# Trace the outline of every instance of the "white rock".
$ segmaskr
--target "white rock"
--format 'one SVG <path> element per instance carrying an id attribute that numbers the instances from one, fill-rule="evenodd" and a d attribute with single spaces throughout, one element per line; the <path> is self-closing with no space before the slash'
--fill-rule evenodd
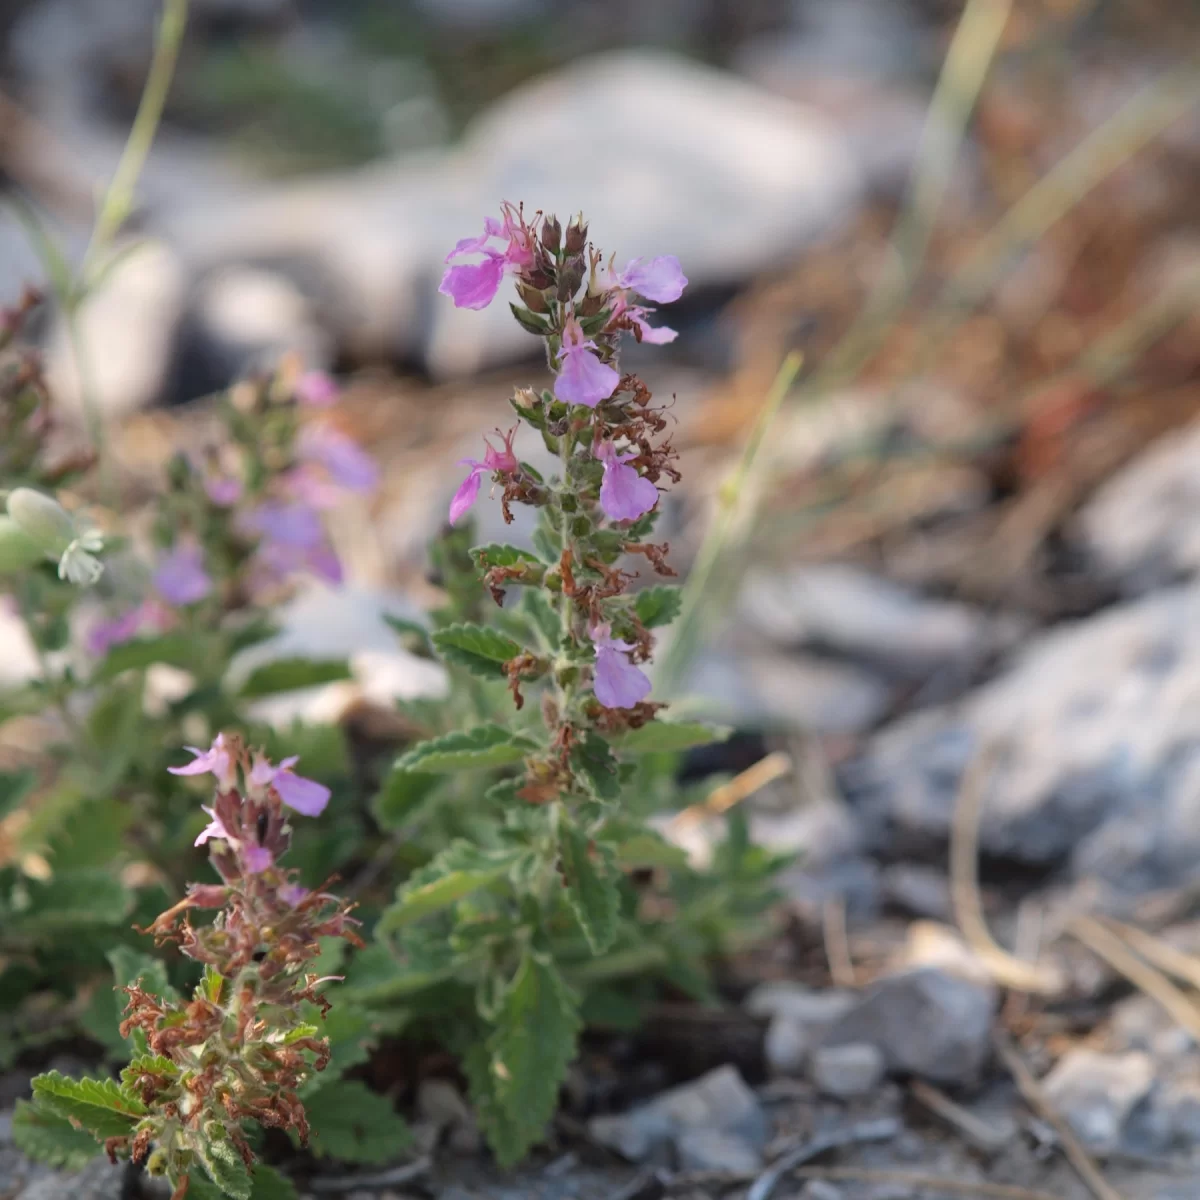
<path id="1" fill-rule="evenodd" d="M 1137 1052 L 1109 1055 L 1082 1048 L 1069 1051 L 1041 1082 L 1047 1099 L 1068 1121 L 1088 1146 L 1098 1151 L 1111 1151 L 1118 1146 L 1123 1125 L 1137 1103 L 1147 1094 L 1154 1082 L 1155 1070 L 1153 1059 L 1148 1055 Z"/>
<path id="2" fill-rule="evenodd" d="M 822 1046 L 814 1051 L 810 1065 L 810 1074 L 813 1082 L 826 1095 L 841 1099 L 848 1099 L 867 1095 L 879 1086 L 885 1076 L 886 1066 L 884 1055 L 878 1047 L 868 1043 L 848 1043 L 834 1046 Z"/>
<path id="3" fill-rule="evenodd" d="M 764 1040 L 764 1056 L 771 1074 L 788 1075 L 798 1075 L 806 1063 L 811 1047 L 811 1038 L 804 1024 L 787 1016 L 776 1016 L 770 1022 Z"/>
<path id="4" fill-rule="evenodd" d="M 152 241 L 136 246 L 113 269 L 104 282 L 84 303 L 77 317 L 87 363 L 101 415 L 111 418 L 141 409 L 160 396 L 168 378 L 175 332 L 184 309 L 185 275 L 179 257 L 162 241 Z M 60 315 L 52 333 L 47 354 L 47 381 L 57 401 L 83 418 L 84 400 L 68 330 Z"/>

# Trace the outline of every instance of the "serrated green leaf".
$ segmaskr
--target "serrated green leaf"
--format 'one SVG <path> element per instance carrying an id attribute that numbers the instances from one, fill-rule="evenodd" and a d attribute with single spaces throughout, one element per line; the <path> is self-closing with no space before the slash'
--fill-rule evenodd
<path id="1" fill-rule="evenodd" d="M 121 1072 L 122 1084 L 131 1089 L 142 1074 L 152 1074 L 173 1080 L 179 1073 L 177 1066 L 170 1060 L 161 1055 L 148 1053 L 135 1056 Z"/>
<path id="2" fill-rule="evenodd" d="M 236 1200 L 250 1200 L 252 1185 L 250 1173 L 237 1149 L 232 1142 L 222 1138 L 211 1140 L 205 1139 L 198 1151 L 202 1163 L 210 1178 L 224 1194 Z"/>
<path id="3" fill-rule="evenodd" d="M 360 1081 L 336 1080 L 305 1097 L 305 1106 L 313 1133 L 310 1149 L 319 1156 L 335 1158 L 347 1162 L 371 1164 L 384 1162 L 401 1154 L 411 1144 L 411 1135 L 405 1123 L 396 1113 L 390 1099 L 369 1089 Z"/>
<path id="4" fill-rule="evenodd" d="M 252 1168 L 252 1179 L 251 1200 L 296 1200 L 297 1194 L 295 1186 L 290 1179 L 277 1169 L 260 1161 Z"/>
<path id="5" fill-rule="evenodd" d="M 501 1165 L 512 1165 L 539 1139 L 556 1108 L 559 1088 L 577 1052 L 577 1039 L 581 1024 L 578 1001 L 549 958 L 529 950 L 496 1008 L 493 1031 L 487 1040 L 488 1059 L 487 1068 L 494 1105 L 480 1113 L 493 1148 Z M 503 1120 L 497 1120 L 496 1112 L 503 1113 Z"/>
<path id="6" fill-rule="evenodd" d="M 541 634 L 550 648 L 557 648 L 560 642 L 562 629 L 559 614 L 555 612 L 543 591 L 535 589 L 525 591 L 521 601 L 521 610 Z"/>
<path id="7" fill-rule="evenodd" d="M 128 915 L 133 898 L 112 873 L 96 867 L 61 872 L 47 881 L 29 885 L 29 905 L 10 917 L 12 930 L 24 935 L 45 935 L 121 924 Z"/>
<path id="8" fill-rule="evenodd" d="M 195 666 L 200 651 L 194 634 L 177 631 L 150 638 L 137 639 L 112 647 L 93 671 L 91 678 L 93 683 L 104 682 L 128 670 L 143 669 L 156 664 L 164 664 L 188 670 Z"/>
<path id="9" fill-rule="evenodd" d="M 401 828 L 412 814 L 440 783 L 441 779 L 436 775 L 406 770 L 394 764 L 372 802 L 372 811 L 381 828 L 390 831 Z"/>
<path id="10" fill-rule="evenodd" d="M 534 566 L 541 566 L 540 559 L 530 551 L 507 544 L 490 543 L 471 548 L 470 555 L 480 569 L 488 569 L 492 567 L 509 567 L 527 563 Z"/>
<path id="11" fill-rule="evenodd" d="M 380 934 L 389 934 L 430 914 L 453 905 L 473 892 L 494 882 L 504 876 L 518 856 L 515 850 L 487 851 L 462 839 L 452 843 L 425 866 L 415 873 L 398 892 L 396 902 L 383 912 L 376 927 Z"/>
<path id="12" fill-rule="evenodd" d="M 119 946 L 108 952 L 107 957 L 113 970 L 114 980 L 118 987 L 130 985 L 139 980 L 147 991 L 171 1001 L 180 999 L 177 990 L 170 984 L 165 965 L 158 959 L 127 946 Z"/>
<path id="13" fill-rule="evenodd" d="M 300 657 L 275 659 L 253 670 L 237 692 L 242 699 L 255 699 L 348 679 L 352 677 L 349 665 L 345 660 L 316 660 Z"/>
<path id="14" fill-rule="evenodd" d="M 617 878 L 613 869 L 611 849 L 602 843 L 593 845 L 591 839 L 574 824 L 562 827 L 559 849 L 568 902 L 594 954 L 604 953 L 616 938 L 620 901 Z"/>
<path id="15" fill-rule="evenodd" d="M 34 1102 L 38 1109 L 78 1124 L 99 1139 L 129 1134 L 133 1126 L 148 1111 L 140 1101 L 125 1092 L 114 1080 L 72 1079 L 56 1071 L 50 1071 L 34 1078 L 32 1085 Z"/>
<path id="16" fill-rule="evenodd" d="M 634 608 L 641 623 L 648 629 L 669 624 L 678 616 L 682 602 L 682 589 L 675 586 L 662 585 L 645 588 L 636 594 Z"/>
<path id="17" fill-rule="evenodd" d="M 541 562 L 551 565 L 557 565 L 560 560 L 562 551 L 556 535 L 543 525 L 538 525 L 531 537 L 531 542 Z"/>
<path id="18" fill-rule="evenodd" d="M 453 732 L 418 744 L 397 760 L 396 766 L 404 770 L 438 774 L 497 767 L 520 761 L 537 747 L 531 740 L 496 724 L 488 724 L 466 731 Z"/>
<path id="19" fill-rule="evenodd" d="M 38 1108 L 24 1100 L 17 1100 L 11 1127 L 13 1142 L 20 1151 L 30 1158 L 63 1169 L 78 1170 L 97 1156 L 100 1150 L 97 1140 L 87 1131 L 74 1127 L 64 1118 Z"/>
<path id="20" fill-rule="evenodd" d="M 457 623 L 433 633 L 432 640 L 437 650 L 447 662 L 463 667 L 480 677 L 505 678 L 503 664 L 523 653 L 524 649 L 519 643 L 492 628 L 471 623 Z"/>
<path id="21" fill-rule="evenodd" d="M 621 842 L 616 848 L 616 862 L 622 869 L 629 869 L 661 867 L 673 870 L 685 868 L 688 864 L 687 853 L 648 829 L 632 835 Z"/>
<path id="22" fill-rule="evenodd" d="M 727 727 L 710 726 L 695 722 L 671 722 L 660 720 L 653 720 L 639 728 L 630 731 L 614 741 L 614 746 L 619 752 L 633 754 L 664 752 L 680 752 L 696 746 L 726 740 L 732 731 Z"/>
<path id="23" fill-rule="evenodd" d="M 572 764 L 587 777 L 595 790 L 596 795 L 605 800 L 616 800 L 620 794 L 619 763 L 613 755 L 606 740 L 590 729 L 573 746 L 571 756 Z"/>
<path id="24" fill-rule="evenodd" d="M 509 302 L 509 307 L 517 321 L 523 328 L 537 336 L 544 337 L 549 330 L 549 325 L 544 319 L 539 317 L 526 308 L 519 306 L 513 302 Z"/>

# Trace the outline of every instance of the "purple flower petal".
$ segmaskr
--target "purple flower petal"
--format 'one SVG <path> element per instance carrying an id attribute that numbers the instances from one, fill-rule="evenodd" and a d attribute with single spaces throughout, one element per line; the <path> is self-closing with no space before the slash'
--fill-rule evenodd
<path id="1" fill-rule="evenodd" d="M 630 261 L 618 277 L 618 283 L 623 287 L 649 300 L 659 303 L 668 303 L 679 299 L 688 281 L 684 275 L 677 257 L 669 255 L 650 259 L 638 258 Z"/>
<path id="2" fill-rule="evenodd" d="M 259 845 L 247 844 L 242 849 L 242 857 L 248 871 L 252 874 L 258 874 L 270 868 L 275 861 L 272 852 L 268 849 Z"/>
<path id="3" fill-rule="evenodd" d="M 311 549 L 323 542 L 325 535 L 317 512 L 308 505 L 300 502 L 286 503 L 268 501 L 246 515 L 244 522 L 246 528 L 282 545 L 304 549 Z"/>
<path id="4" fill-rule="evenodd" d="M 210 822 L 195 839 L 194 845 L 198 847 L 214 837 L 229 841 L 233 840 L 215 810 L 207 806 L 201 806 L 203 811 L 209 815 Z"/>
<path id="5" fill-rule="evenodd" d="M 96 657 L 102 657 L 113 647 L 130 641 L 139 633 L 145 622 L 148 614 L 144 605 L 138 605 L 119 616 L 101 621 L 88 630 L 85 640 L 86 648 L 89 654 Z"/>
<path id="6" fill-rule="evenodd" d="M 181 767 L 168 767 L 168 771 L 174 775 L 187 776 L 211 773 L 216 776 L 219 786 L 227 790 L 234 785 L 234 765 L 224 741 L 223 734 L 218 734 L 207 752 L 194 747 L 186 747 L 195 757 L 193 761 Z"/>
<path id="7" fill-rule="evenodd" d="M 618 454 L 612 443 L 602 443 L 597 453 L 604 465 L 603 477 L 600 492 L 601 508 L 612 521 L 634 520 L 653 509 L 658 500 L 659 494 L 655 484 L 639 475 L 636 469 L 625 464 L 627 460 L 638 457 L 636 452 L 622 456 Z"/>
<path id="8" fill-rule="evenodd" d="M 289 883 L 279 888 L 278 895 L 285 903 L 292 907 L 299 905 L 310 893 L 310 889 L 296 883 Z"/>
<path id="9" fill-rule="evenodd" d="M 628 644 L 602 639 L 597 645 L 593 687 L 596 698 L 606 708 L 633 708 L 651 692 L 651 682 L 645 674 L 631 663 L 626 652 L 617 647 Z"/>
<path id="10" fill-rule="evenodd" d="M 451 298 L 456 307 L 479 310 L 486 308 L 496 296 L 503 278 L 505 266 L 503 256 L 490 251 L 482 263 L 474 264 L 464 264 L 447 267 L 438 290 Z"/>
<path id="11" fill-rule="evenodd" d="M 379 470 L 375 460 L 355 442 L 336 428 L 324 425 L 306 427 L 300 437 L 297 449 L 300 457 L 310 462 L 318 463 L 326 469 L 333 481 L 349 491 L 370 493 L 378 484 Z"/>
<path id="12" fill-rule="evenodd" d="M 211 593 L 213 582 L 203 566 L 203 552 L 199 546 L 192 544 L 180 544 L 161 557 L 153 577 L 154 586 L 163 599 L 173 606 L 182 607 L 199 602 Z"/>
<path id="13" fill-rule="evenodd" d="M 209 500 L 216 506 L 226 508 L 236 504 L 243 494 L 243 485 L 241 480 L 232 476 L 210 476 L 205 479 L 204 488 Z"/>
<path id="14" fill-rule="evenodd" d="M 567 348 L 562 353 L 560 371 L 555 381 L 554 390 L 555 396 L 566 403 L 583 405 L 592 409 L 613 394 L 620 380 L 620 374 L 602 361 L 589 350 L 582 348 Z"/>
<path id="15" fill-rule="evenodd" d="M 677 331 L 667 326 L 656 327 L 650 326 L 644 318 L 644 310 L 635 309 L 630 312 L 631 319 L 637 328 L 640 342 L 647 344 L 658 345 L 668 344 L 675 341 L 678 336 Z"/>
<path id="16" fill-rule="evenodd" d="M 482 473 L 485 468 L 483 464 L 473 463 L 470 471 L 453 496 L 449 509 L 449 521 L 452 526 L 460 520 L 476 501 L 480 489 Z"/>
<path id="17" fill-rule="evenodd" d="M 317 782 L 297 775 L 289 768 L 281 767 L 275 776 L 273 785 L 283 803 L 303 815 L 315 817 L 323 811 L 331 796 L 330 790 Z"/>
<path id="18" fill-rule="evenodd" d="M 306 407 L 319 408 L 328 408 L 335 404 L 339 397 L 339 389 L 335 380 L 326 372 L 314 369 L 302 375 L 295 387 L 295 396 L 298 402 Z"/>

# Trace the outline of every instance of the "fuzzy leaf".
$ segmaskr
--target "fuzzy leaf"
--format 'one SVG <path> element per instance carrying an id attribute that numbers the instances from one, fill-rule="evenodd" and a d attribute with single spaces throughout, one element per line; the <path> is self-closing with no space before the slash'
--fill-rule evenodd
<path id="1" fill-rule="evenodd" d="M 625 734 L 614 742 L 615 748 L 624 753 L 635 754 L 662 752 L 680 752 L 696 746 L 724 740 L 729 737 L 731 730 L 727 727 L 714 727 L 695 722 L 674 722 L 655 720 Z"/>
<path id="2" fill-rule="evenodd" d="M 90 1133 L 72 1126 L 69 1121 L 23 1100 L 18 1100 L 12 1118 L 12 1139 L 17 1148 L 31 1159 L 69 1170 L 77 1170 L 91 1161 L 100 1151 L 97 1141 Z"/>
<path id="3" fill-rule="evenodd" d="M 574 766 L 584 774 L 593 785 L 596 795 L 605 800 L 616 800 L 620 794 L 619 764 L 605 740 L 590 729 L 573 747 L 571 756 Z"/>
<path id="4" fill-rule="evenodd" d="M 120 924 L 128 913 L 133 898 L 110 870 L 87 868 L 61 873 L 44 882 L 29 885 L 29 906 L 12 917 L 14 928 L 24 935 L 58 933 Z"/>
<path id="5" fill-rule="evenodd" d="M 523 328 L 539 337 L 545 337 L 550 328 L 547 322 L 527 309 L 510 302 L 509 307 L 517 321 Z"/>
<path id="6" fill-rule="evenodd" d="M 511 545 L 495 543 L 473 547 L 469 552 L 471 557 L 480 569 L 484 570 L 494 567 L 510 567 L 526 563 L 540 567 L 541 563 L 537 556 L 531 552 Z"/>
<path id="7" fill-rule="evenodd" d="M 682 602 L 682 589 L 674 586 L 661 585 L 647 588 L 637 593 L 634 606 L 638 618 L 647 629 L 653 628 L 669 624 L 678 616 Z"/>
<path id="8" fill-rule="evenodd" d="M 513 1164 L 542 1134 L 556 1107 L 559 1088 L 577 1051 L 577 1038 L 581 1024 L 577 998 L 562 978 L 551 959 L 531 951 L 527 952 L 498 1006 L 491 1035 L 487 1041 L 488 1067 L 494 1106 L 504 1117 L 498 1121 L 494 1112 L 481 1114 L 496 1156 L 504 1166 Z"/>
<path id="9" fill-rule="evenodd" d="M 685 868 L 689 863 L 686 852 L 650 830 L 643 830 L 633 834 L 620 843 L 616 849 L 616 861 L 621 868 L 628 869 L 662 867 L 674 870 Z"/>
<path id="10" fill-rule="evenodd" d="M 429 630 L 420 622 L 383 613 L 382 619 L 397 635 L 403 648 L 423 656 L 430 656 L 432 652 Z"/>
<path id="11" fill-rule="evenodd" d="M 397 1115 L 390 1098 L 372 1091 L 359 1081 L 337 1080 L 305 1097 L 305 1105 L 313 1131 L 311 1149 L 319 1156 L 336 1158 L 342 1161 L 371 1164 L 384 1162 L 401 1154 L 410 1145 L 411 1135 L 403 1120 Z"/>
<path id="12" fill-rule="evenodd" d="M 434 632 L 432 639 L 437 650 L 447 662 L 460 666 L 481 677 L 504 678 L 503 664 L 523 653 L 524 649 L 519 643 L 492 628 L 471 623 L 458 623 Z"/>
<path id="13" fill-rule="evenodd" d="M 394 764 L 372 802 L 372 811 L 381 828 L 390 831 L 400 828 L 422 802 L 441 781 L 436 775 L 406 770 Z"/>
<path id="14" fill-rule="evenodd" d="M 146 990 L 168 1000 L 177 1000 L 179 996 L 175 988 L 170 984 L 165 965 L 161 960 L 127 946 L 119 946 L 108 952 L 107 957 L 112 967 L 116 986 L 122 987 L 140 980 Z"/>
<path id="15" fill-rule="evenodd" d="M 534 589 L 526 591 L 522 598 L 521 609 L 545 639 L 548 646 L 556 649 L 560 643 L 562 630 L 559 615 L 551 606 L 544 592 Z"/>
<path id="16" fill-rule="evenodd" d="M 121 1072 L 122 1083 L 131 1089 L 142 1074 L 152 1074 L 173 1079 L 179 1074 L 177 1066 L 170 1060 L 161 1055 L 149 1053 L 135 1056 Z"/>
<path id="17" fill-rule="evenodd" d="M 402 769 L 437 774 L 496 767 L 520 761 L 537 746 L 529 739 L 495 724 L 486 724 L 467 731 L 454 732 L 418 744 L 397 760 L 396 766 Z"/>
<path id="18" fill-rule="evenodd" d="M 41 1110 L 78 1124 L 99 1139 L 130 1134 L 133 1126 L 147 1111 L 142 1102 L 127 1094 L 114 1080 L 72 1079 L 56 1071 L 51 1071 L 34 1078 L 32 1083 L 34 1103 Z"/>
<path id="19" fill-rule="evenodd" d="M 277 1169 L 260 1161 L 252 1168 L 252 1181 L 251 1200 L 296 1200 L 297 1194 L 295 1186 L 290 1179 Z"/>
<path id="20" fill-rule="evenodd" d="M 376 929 L 381 934 L 390 933 L 430 914 L 452 905 L 473 892 L 501 878 L 511 867 L 517 856 L 515 851 L 490 851 L 482 849 L 462 839 L 452 843 L 421 869 L 416 872 L 398 892 L 396 902 L 382 913 Z"/>
<path id="21" fill-rule="evenodd" d="M 249 1171 L 233 1143 L 223 1138 L 212 1140 L 206 1138 L 200 1147 L 199 1154 L 204 1167 L 211 1179 L 224 1194 L 236 1200 L 249 1200 L 252 1192 L 252 1181 Z"/>
<path id="22" fill-rule="evenodd" d="M 588 836 L 576 826 L 568 825 L 563 829 L 559 847 L 562 869 L 567 886 L 566 897 L 594 955 L 604 953 L 616 937 L 619 913 L 620 897 L 616 878 L 612 868 L 612 853 L 608 846 L 601 844 L 592 845 Z"/>
<path id="23" fill-rule="evenodd" d="M 352 678 L 349 664 L 344 660 L 317 660 L 300 657 L 283 658 L 266 663 L 254 670 L 240 687 L 238 694 L 243 699 L 253 699 L 297 690 Z"/>
<path id="24" fill-rule="evenodd" d="M 173 632 L 156 637 L 137 639 L 112 647 L 93 671 L 91 681 L 97 683 L 111 679 L 127 670 L 142 669 L 159 663 L 190 670 L 195 665 L 197 657 L 197 642 L 192 635 L 181 632 Z"/>
<path id="25" fill-rule="evenodd" d="M 35 772 L 31 770 L 0 773 L 0 817 L 5 816 L 19 805 L 26 798 L 36 785 L 37 777 Z"/>

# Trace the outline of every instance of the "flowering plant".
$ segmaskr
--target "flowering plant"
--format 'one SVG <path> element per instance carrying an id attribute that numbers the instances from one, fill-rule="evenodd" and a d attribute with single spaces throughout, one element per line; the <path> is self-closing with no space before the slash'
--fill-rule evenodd
<path id="1" fill-rule="evenodd" d="M 300 1089 L 331 1061 L 330 1045 L 319 1029 L 330 1006 L 319 988 L 327 981 L 312 969 L 326 937 L 360 944 L 348 906 L 332 892 L 301 886 L 295 872 L 278 865 L 291 840 L 288 811 L 317 816 L 329 801 L 329 790 L 293 772 L 294 758 L 275 767 L 261 752 L 251 756 L 238 738 L 218 735 L 210 748 L 173 774 L 214 776 L 216 795 L 196 844 L 207 844 L 220 883 L 192 884 L 184 898 L 157 917 L 148 928 L 158 944 L 174 943 L 185 957 L 204 966 L 202 977 L 186 1001 L 161 983 L 151 992 L 141 976 L 122 988 L 128 998 L 120 1033 L 133 1041 L 136 1052 L 119 1080 L 72 1079 L 53 1071 L 34 1079 L 32 1109 L 23 1113 L 23 1125 L 50 1136 L 80 1129 L 99 1140 L 112 1160 L 125 1155 L 172 1183 L 174 1200 L 181 1200 L 201 1169 L 223 1194 L 244 1200 L 251 1195 L 255 1157 L 245 1125 L 291 1130 L 307 1146 L 310 1131 Z M 197 910 L 216 910 L 212 923 L 196 928 L 189 918 Z"/>
<path id="2" fill-rule="evenodd" d="M 508 521 L 515 503 L 539 510 L 532 550 L 510 545 L 461 546 L 495 603 L 491 622 L 467 600 L 437 622 L 430 641 L 451 670 L 510 692 L 509 718 L 450 730 L 415 745 L 395 764 L 381 795 L 380 814 L 427 812 L 433 798 L 457 791 L 458 835 L 442 841 L 382 914 L 374 930 L 402 966 L 390 985 L 398 995 L 436 989 L 440 1019 L 430 1016 L 436 1031 L 459 1054 L 486 1134 L 501 1161 L 514 1161 L 542 1136 L 589 1011 L 612 983 L 652 969 L 691 991 L 703 991 L 704 918 L 680 918 L 668 929 L 663 874 L 688 875 L 681 854 L 644 823 L 645 811 L 664 799 L 658 759 L 721 736 L 704 725 L 665 720 L 645 668 L 653 656 L 654 634 L 679 608 L 679 590 L 664 584 L 631 590 L 640 568 L 671 578 L 667 544 L 653 540 L 662 489 L 679 479 L 665 412 L 638 377 L 621 371 L 616 352 L 624 334 L 655 344 L 671 340 L 674 331 L 651 325 L 649 304 L 678 299 L 687 282 L 674 257 L 634 260 L 619 271 L 590 246 L 582 217 L 567 224 L 508 205 L 477 237 L 463 239 L 452 250 L 440 289 L 459 307 L 481 309 L 493 300 L 506 276 L 516 284 L 515 318 L 543 340 L 555 383 L 548 391 L 519 390 L 510 402 L 518 421 L 535 431 L 562 464 L 549 479 L 516 454 L 516 427 L 486 443 L 450 502 L 450 522 L 460 524 L 490 479 Z M 491 712 L 486 690 L 475 712 Z"/>

